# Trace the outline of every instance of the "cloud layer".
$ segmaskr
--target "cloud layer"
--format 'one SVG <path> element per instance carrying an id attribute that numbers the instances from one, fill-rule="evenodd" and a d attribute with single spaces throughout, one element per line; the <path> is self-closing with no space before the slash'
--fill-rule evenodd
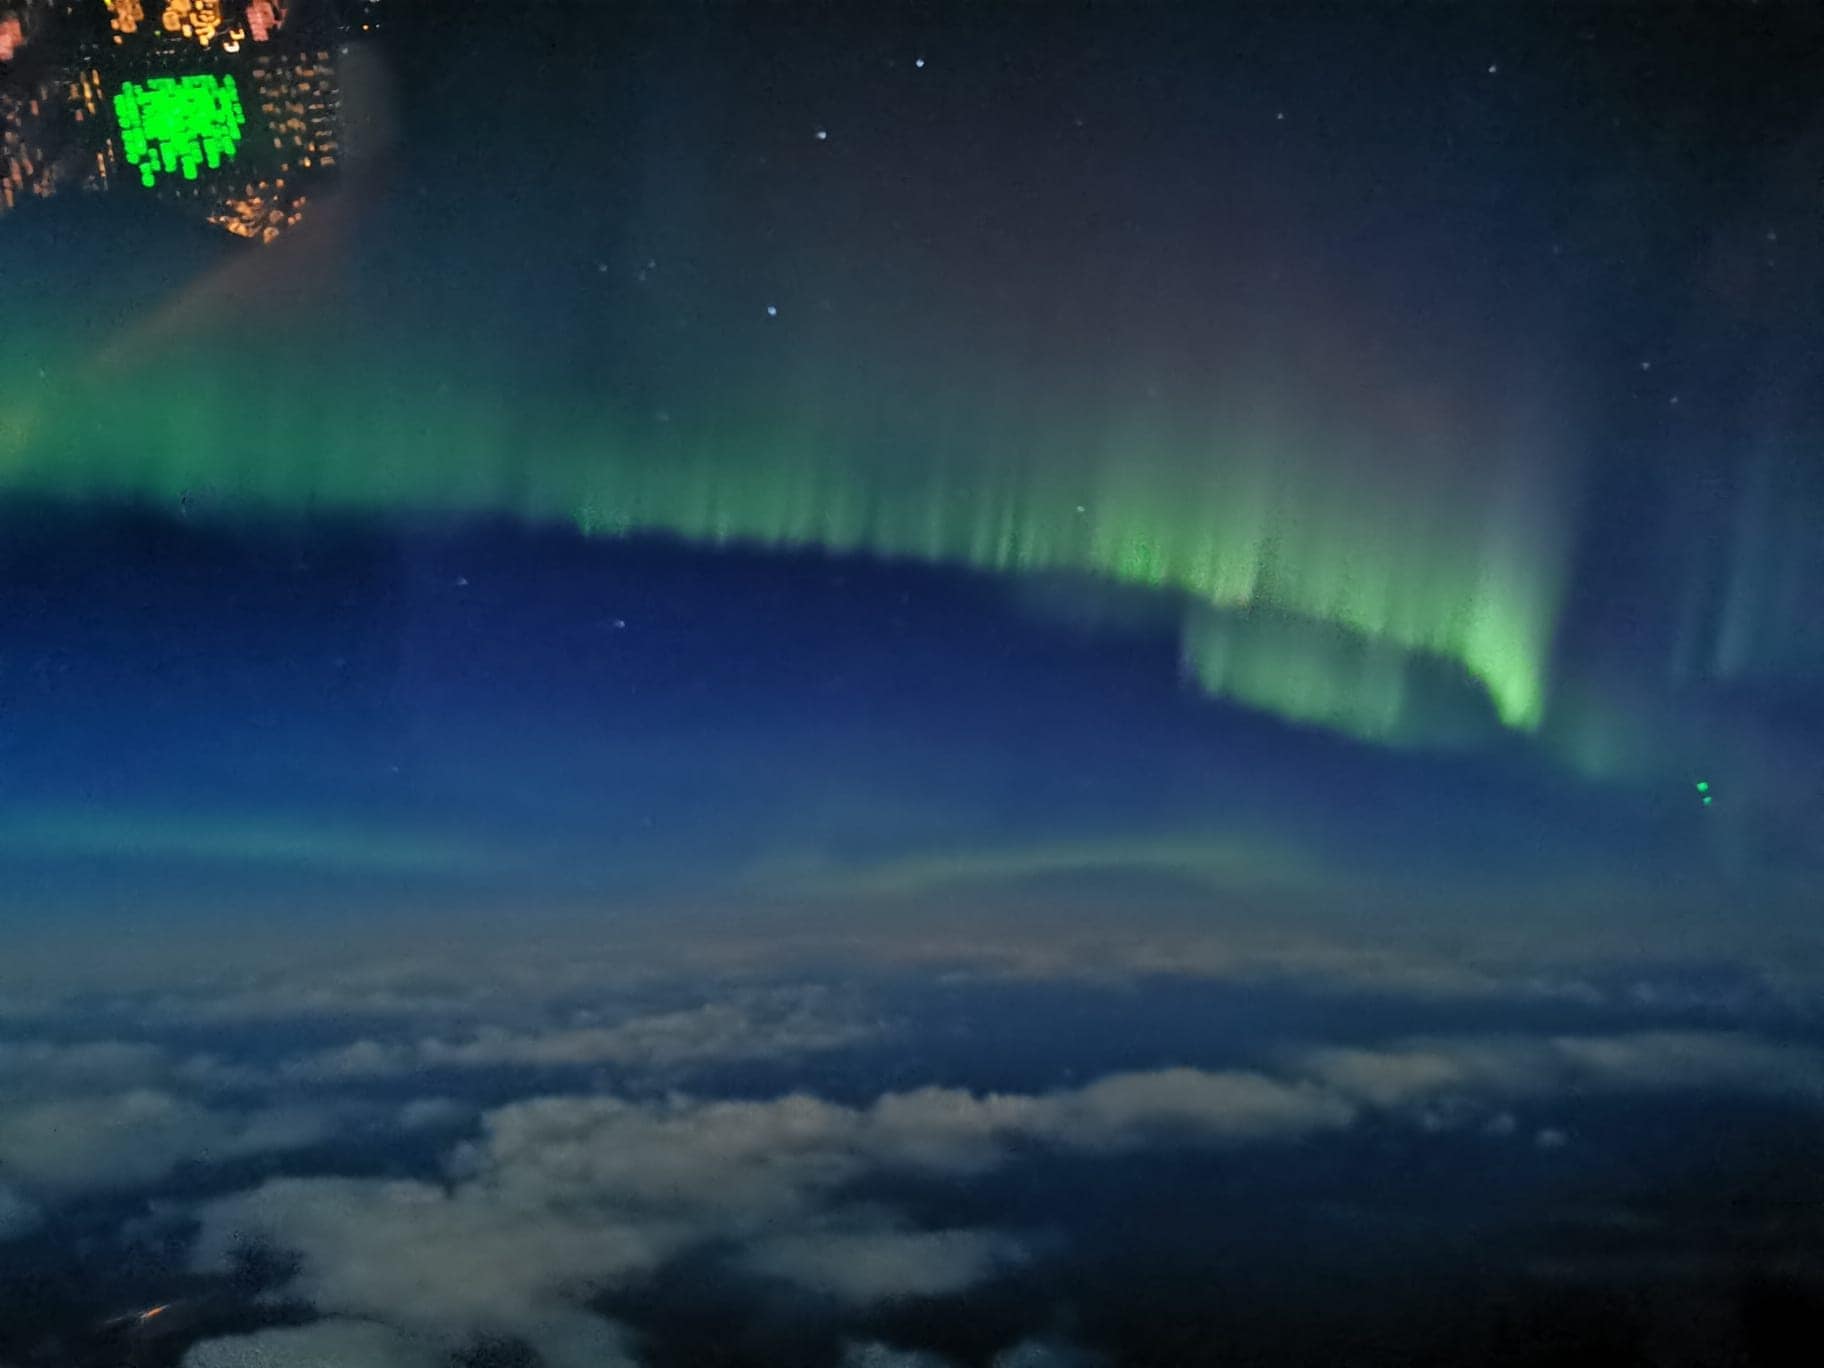
<path id="1" fill-rule="evenodd" d="M 456 1149 L 446 1183 L 286 1177 L 204 1207 L 196 1260 L 203 1270 L 226 1269 L 249 1240 L 298 1255 L 299 1269 L 288 1291 L 331 1313 L 376 1317 L 419 1328 L 507 1331 L 566 1310 L 694 1249 L 732 1248 L 739 1268 L 846 1303 L 958 1292 L 1027 1257 L 1016 1233 L 976 1229 L 914 1230 L 895 1211 L 851 1199 L 849 1189 L 872 1173 L 898 1171 L 969 1175 L 1005 1162 L 1021 1142 L 1098 1153 L 1158 1143 L 1222 1143 L 1298 1135 L 1348 1124 L 1350 1106 L 1315 1089 L 1252 1075 L 1175 1070 L 1105 1079 L 1084 1089 L 1041 1095 L 989 1095 L 934 1088 L 884 1096 L 868 1107 L 846 1107 L 798 1093 L 766 1101 L 703 1101 L 680 1096 L 644 1103 L 594 1095 L 536 1098 L 497 1109 L 483 1117 L 481 1138 Z"/>
<path id="2" fill-rule="evenodd" d="M 638 1341 L 598 1310 L 688 1258 L 763 1295 L 821 1309 L 837 1338 L 896 1300 L 957 1296 L 1000 1278 L 1040 1276 L 1060 1237 L 981 1207 L 951 1218 L 921 1215 L 911 1194 L 1059 1154 L 1086 1159 L 1175 1148 L 1266 1146 L 1346 1135 L 1359 1121 L 1468 1132 L 1541 1165 L 1584 1144 L 1574 1106 L 1590 1096 L 1705 1092 L 1824 1106 L 1824 1052 L 1740 1028 L 1349 1034 L 1306 1040 L 1271 1031 L 1225 1054 L 1222 1068 L 1165 1058 L 1067 1086 L 1022 1090 L 918 1084 L 917 1050 L 934 1023 L 900 1019 L 908 999 L 736 967 L 709 974 L 604 969 L 599 959 L 464 964 L 431 956 L 421 963 L 364 964 L 339 977 L 304 968 L 120 995 L 83 1015 L 43 999 L 0 1040 L 0 1239 L 28 1240 L 69 1200 L 161 1194 L 162 1209 L 195 1216 L 194 1271 L 227 1275 L 253 1247 L 280 1254 L 281 1296 L 309 1306 L 323 1321 L 194 1345 L 186 1368 L 333 1360 L 414 1368 L 486 1337 L 522 1342 L 554 1368 L 634 1363 Z M 1436 977 L 1410 958 L 1339 957 L 1293 946 L 1274 959 L 1238 953 L 1180 967 L 1242 993 L 1264 978 L 1469 1014 L 1462 1004 L 1574 1003 L 1593 1022 L 1613 1014 L 1612 992 L 1575 978 Z M 818 1090 L 714 1096 L 725 1078 L 765 1080 L 815 1058 Z M 1089 1363 L 1060 1340 L 1029 1339 L 1002 1349 L 993 1368 Z M 856 1335 L 847 1362 L 939 1368 L 930 1354 Z M 278 1176 L 245 1188 L 229 1161 L 283 1153 Z M 994 997 L 1010 990 L 965 973 L 945 978 L 943 993 Z M 1114 970 L 1120 986 L 1076 984 L 1071 993 L 1127 993 L 1139 950 Z M 1075 962 L 1018 966 L 1017 977 L 1077 976 Z M 1665 1010 L 1715 1009 L 1715 1001 L 1681 1000 Z"/>
<path id="3" fill-rule="evenodd" d="M 383 1325 L 355 1320 L 327 1319 L 302 1326 L 266 1329 L 254 1333 L 203 1341 L 189 1348 L 182 1361 L 182 1368 L 322 1368 L 332 1364 L 339 1368 L 438 1368 L 445 1358 L 435 1347 Z"/>

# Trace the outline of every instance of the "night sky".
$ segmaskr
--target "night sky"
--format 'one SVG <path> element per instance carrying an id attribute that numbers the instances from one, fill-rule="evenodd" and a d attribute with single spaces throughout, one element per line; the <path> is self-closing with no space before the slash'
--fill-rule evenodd
<path id="1" fill-rule="evenodd" d="M 347 157 L 337 186 L 284 238 L 254 248 L 129 187 L 26 204 L 0 221 L 0 1299 L 39 1309 L 0 1336 L 0 1363 L 750 1364 L 907 1368 L 1233 1362 L 1773 1363 L 1781 1318 L 1824 1303 L 1813 1165 L 1824 1096 L 1824 704 L 1824 20 L 1810 6 L 1707 5 L 403 5 L 341 56 Z M 169 1301 L 191 1309 L 183 1333 L 82 1350 L 106 1315 Z M 701 1182 L 735 1213 L 662 1195 Z"/>

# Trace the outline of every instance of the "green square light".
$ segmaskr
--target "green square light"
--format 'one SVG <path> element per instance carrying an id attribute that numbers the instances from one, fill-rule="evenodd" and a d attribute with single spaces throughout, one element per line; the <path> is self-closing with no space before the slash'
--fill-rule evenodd
<path id="1" fill-rule="evenodd" d="M 138 168 L 142 185 L 153 188 L 160 173 L 179 172 L 185 180 L 195 181 L 203 167 L 215 169 L 235 156 L 246 120 L 234 76 L 199 75 L 150 77 L 143 83 L 125 81 L 114 98 L 113 105 L 126 162 Z"/>

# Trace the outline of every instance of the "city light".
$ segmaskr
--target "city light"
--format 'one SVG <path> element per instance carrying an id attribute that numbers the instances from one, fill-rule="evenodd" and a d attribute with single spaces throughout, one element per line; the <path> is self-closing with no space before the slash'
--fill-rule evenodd
<path id="1" fill-rule="evenodd" d="M 179 171 L 185 180 L 195 180 L 204 165 L 213 170 L 235 155 L 246 119 L 233 75 L 198 74 L 178 77 L 151 77 L 143 83 L 125 82 L 113 102 L 126 161 L 138 168 L 143 186 L 154 187 L 159 174 Z"/>
<path id="2" fill-rule="evenodd" d="M 0 0 L 0 186 L 0 215 L 69 192 L 110 192 L 125 186 L 251 242 L 270 243 L 302 222 L 306 203 L 330 198 L 343 162 L 342 63 L 347 37 L 373 30 L 379 0 L 338 0 L 330 25 L 300 26 L 288 0 Z M 28 42 L 37 60 L 28 66 L 14 59 Z"/>

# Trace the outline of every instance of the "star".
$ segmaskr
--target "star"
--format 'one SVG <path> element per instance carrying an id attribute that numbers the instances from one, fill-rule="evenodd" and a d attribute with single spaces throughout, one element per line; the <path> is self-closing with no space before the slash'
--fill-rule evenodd
<path id="1" fill-rule="evenodd" d="M 919 69 L 923 69 L 926 63 L 924 57 L 917 57 L 914 61 L 915 68 Z"/>
<path id="2" fill-rule="evenodd" d="M 828 137 L 828 133 L 826 129 L 818 128 L 815 133 L 815 138 L 819 141 L 827 141 Z"/>
<path id="3" fill-rule="evenodd" d="M 765 311 L 768 317 L 776 317 L 778 312 L 776 305 L 768 304 Z"/>

